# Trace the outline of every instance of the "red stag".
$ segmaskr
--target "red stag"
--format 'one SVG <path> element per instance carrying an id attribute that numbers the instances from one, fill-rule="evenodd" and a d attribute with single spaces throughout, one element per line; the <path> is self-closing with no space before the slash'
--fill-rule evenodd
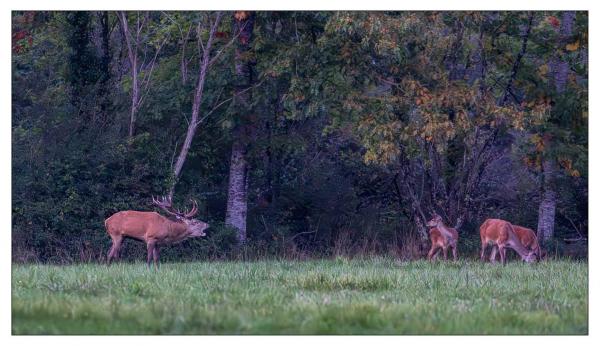
<path id="1" fill-rule="evenodd" d="M 191 210 L 183 212 L 173 209 L 171 199 L 163 197 L 162 199 L 158 200 L 153 197 L 153 204 L 159 207 L 174 218 L 168 218 L 155 212 L 149 212 L 133 211 L 129 210 L 117 212 L 105 220 L 105 226 L 108 233 L 112 240 L 112 246 L 108 254 L 108 265 L 114 259 L 118 258 L 120 247 L 124 238 L 131 238 L 145 242 L 147 246 L 147 263 L 149 267 L 153 259 L 155 266 L 158 266 L 159 258 L 159 245 L 178 243 L 188 238 L 195 237 L 201 237 L 206 235 L 204 231 L 209 227 L 208 223 L 192 218 L 197 214 L 198 210 L 196 201 L 192 200 L 193 205 Z"/>

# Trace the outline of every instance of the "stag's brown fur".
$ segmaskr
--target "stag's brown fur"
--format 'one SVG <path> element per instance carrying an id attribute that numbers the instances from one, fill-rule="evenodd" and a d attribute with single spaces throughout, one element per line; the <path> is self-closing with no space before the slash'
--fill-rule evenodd
<path id="1" fill-rule="evenodd" d="M 104 221 L 107 232 L 111 238 L 113 244 L 108 255 L 108 264 L 114 259 L 118 258 L 119 253 L 123 239 L 127 237 L 143 241 L 147 244 L 148 256 L 147 261 L 149 265 L 153 259 L 156 266 L 158 265 L 159 257 L 159 245 L 178 243 L 190 237 L 199 237 L 205 235 L 204 230 L 209 227 L 207 223 L 192 219 L 178 219 L 173 220 L 154 212 L 128 211 L 122 211 L 114 214 Z"/>

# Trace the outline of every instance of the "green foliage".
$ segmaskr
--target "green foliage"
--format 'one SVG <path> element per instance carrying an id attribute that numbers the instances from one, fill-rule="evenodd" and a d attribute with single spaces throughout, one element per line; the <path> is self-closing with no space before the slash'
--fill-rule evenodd
<path id="1" fill-rule="evenodd" d="M 175 192 L 176 205 L 195 197 L 200 203 L 200 218 L 214 225 L 206 239 L 189 241 L 165 250 L 164 260 L 274 256 L 302 257 L 385 253 L 411 258 L 422 256 L 425 244 L 413 244 L 420 217 L 438 209 L 450 225 L 462 217 L 461 238 L 476 240 L 478 226 L 486 217 L 502 217 L 536 229 L 540 185 L 541 158 L 553 158 L 561 170 L 556 182 L 558 192 L 557 239 L 587 236 L 588 127 L 587 58 L 587 14 L 578 11 L 570 38 L 559 39 L 561 12 L 535 12 L 526 51 L 513 77 L 530 13 L 521 12 L 257 12 L 250 53 L 243 57 L 253 65 L 252 105 L 246 110 L 233 102 L 236 85 L 230 14 L 224 14 L 215 42 L 215 51 L 224 51 L 209 69 L 199 116 L 205 120 L 199 125 Z M 65 262 L 103 260 L 109 245 L 102 221 L 114 212 L 128 209 L 151 210 L 150 196 L 164 194 L 172 183 L 172 168 L 188 125 L 198 72 L 198 34 L 205 42 L 209 31 L 202 25 L 211 12 L 149 12 L 143 36 L 150 56 L 163 41 L 136 123 L 136 137 L 127 139 L 131 83 L 126 49 L 114 12 L 13 12 L 12 98 L 13 260 Z M 245 248 L 233 248 L 232 232 L 221 224 L 225 217 L 231 143 L 244 121 L 249 135 L 248 232 L 249 242 Z M 552 72 L 556 61 L 566 61 L 570 70 L 564 93 L 554 92 Z M 124 252 L 126 260 L 143 258 L 144 247 L 137 243 Z M 106 54 L 102 34 L 104 18 L 113 29 Z M 464 244 L 467 257 L 475 254 L 476 245 Z M 507 94 L 507 85 L 512 78 L 512 92 Z M 148 76 L 145 66 L 139 78 Z"/>

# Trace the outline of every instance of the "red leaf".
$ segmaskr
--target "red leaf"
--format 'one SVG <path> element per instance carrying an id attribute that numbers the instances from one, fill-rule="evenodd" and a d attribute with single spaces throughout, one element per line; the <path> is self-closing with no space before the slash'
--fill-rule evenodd
<path id="1" fill-rule="evenodd" d="M 547 19 L 550 25 L 551 24 L 554 28 L 558 28 L 560 25 L 560 20 L 557 18 L 553 16 L 548 16 Z"/>

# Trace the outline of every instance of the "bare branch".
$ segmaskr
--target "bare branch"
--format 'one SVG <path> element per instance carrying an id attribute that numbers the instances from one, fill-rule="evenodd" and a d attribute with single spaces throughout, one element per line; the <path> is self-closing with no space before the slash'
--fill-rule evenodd
<path id="1" fill-rule="evenodd" d="M 148 93 L 150 88 L 149 87 L 150 80 L 154 69 L 155 63 L 160 52 L 162 48 L 167 41 L 170 37 L 167 35 L 163 41 L 161 43 L 156 51 L 154 56 L 150 63 L 150 68 L 149 72 L 145 75 L 141 83 L 142 85 L 142 89 L 144 92 L 142 96 L 140 97 L 139 104 L 140 105 L 142 104 L 145 97 Z"/>
<path id="2" fill-rule="evenodd" d="M 241 28 L 239 29 L 237 34 L 232 37 L 230 41 L 217 52 L 214 57 L 210 60 L 209 65 L 212 65 L 226 49 L 227 49 L 236 41 L 239 36 L 243 31 L 248 22 L 245 22 Z"/>
<path id="3" fill-rule="evenodd" d="M 205 48 L 202 40 L 201 31 L 201 23 L 198 23 L 197 30 L 198 47 L 198 51 L 204 54 L 205 50 Z"/>
<path id="4" fill-rule="evenodd" d="M 128 25 L 127 17 L 124 11 L 118 11 L 116 13 L 120 21 L 121 27 L 126 41 L 126 45 L 128 50 L 128 56 L 131 64 L 134 65 L 134 58 L 135 56 L 133 52 L 132 41 L 131 33 L 130 33 Z"/>
<path id="5" fill-rule="evenodd" d="M 248 91 L 261 85 L 264 81 L 265 80 L 262 80 L 258 83 L 254 84 L 254 85 L 240 91 L 232 96 L 221 102 L 215 106 L 199 120 L 198 120 L 197 124 L 201 123 L 206 119 L 221 106 L 226 103 L 232 100 L 236 97 Z"/>

